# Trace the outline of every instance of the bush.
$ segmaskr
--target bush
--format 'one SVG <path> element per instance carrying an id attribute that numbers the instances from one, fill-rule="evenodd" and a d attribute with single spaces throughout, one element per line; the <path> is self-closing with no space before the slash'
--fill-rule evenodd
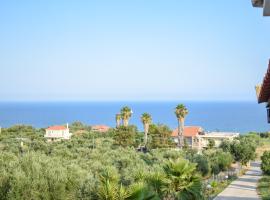
<path id="1" fill-rule="evenodd" d="M 207 176 L 209 174 L 210 170 L 210 165 L 208 160 L 206 156 L 202 155 L 196 154 L 192 160 L 192 162 L 196 163 L 197 165 L 196 167 L 198 171 L 203 175 L 201 176 Z"/>
<path id="2" fill-rule="evenodd" d="M 267 152 L 264 152 L 262 157 L 261 158 L 262 162 L 261 164 L 261 168 L 264 173 L 268 175 L 270 175 L 270 151 L 265 151 Z"/>

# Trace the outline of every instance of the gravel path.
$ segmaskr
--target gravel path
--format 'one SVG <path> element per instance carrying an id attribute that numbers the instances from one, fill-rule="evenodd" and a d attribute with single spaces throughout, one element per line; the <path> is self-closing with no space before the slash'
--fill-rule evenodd
<path id="1" fill-rule="evenodd" d="M 253 162 L 249 171 L 247 171 L 245 175 L 242 176 L 235 181 L 234 181 L 222 192 L 213 200 L 260 200 L 260 198 L 257 193 L 256 189 L 257 187 L 257 183 L 261 176 L 261 173 L 260 166 L 259 162 Z"/>

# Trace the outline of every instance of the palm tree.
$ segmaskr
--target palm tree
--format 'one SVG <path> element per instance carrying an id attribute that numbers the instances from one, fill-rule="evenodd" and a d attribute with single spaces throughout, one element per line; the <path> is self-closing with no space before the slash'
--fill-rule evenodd
<path id="1" fill-rule="evenodd" d="M 126 127 L 128 126 L 129 120 L 132 114 L 132 110 L 127 106 L 126 106 L 122 108 L 121 111 L 121 117 L 123 121 L 123 125 Z"/>
<path id="2" fill-rule="evenodd" d="M 178 146 L 181 147 L 183 146 L 183 136 L 184 126 L 184 122 L 185 118 L 188 113 L 188 111 L 186 107 L 182 104 L 178 104 L 175 109 L 175 114 L 177 118 L 178 122 Z"/>
<path id="3" fill-rule="evenodd" d="M 203 199 L 202 190 L 202 182 L 201 177 L 197 174 L 196 169 L 196 164 L 190 163 L 188 160 L 180 159 L 174 162 L 170 161 L 164 166 L 164 171 L 166 175 L 166 176 L 162 190 L 166 197 L 166 199 L 171 199 L 192 200 L 198 200 Z"/>
<path id="4" fill-rule="evenodd" d="M 158 200 L 157 195 L 152 191 L 148 187 L 144 182 L 138 182 L 133 184 L 128 187 L 123 186 L 120 182 L 119 176 L 118 176 L 116 171 L 112 170 L 114 168 L 106 168 L 99 176 L 99 183 L 97 189 L 97 196 L 93 199 L 104 200 Z"/>
<path id="5" fill-rule="evenodd" d="M 152 120 L 151 115 L 147 113 L 143 113 L 141 117 L 141 120 L 144 126 L 144 144 L 146 147 L 148 138 L 149 125 L 151 124 Z"/>
<path id="6" fill-rule="evenodd" d="M 117 129 L 120 125 L 121 121 L 121 114 L 117 113 L 115 117 L 116 123 L 116 127 Z"/>

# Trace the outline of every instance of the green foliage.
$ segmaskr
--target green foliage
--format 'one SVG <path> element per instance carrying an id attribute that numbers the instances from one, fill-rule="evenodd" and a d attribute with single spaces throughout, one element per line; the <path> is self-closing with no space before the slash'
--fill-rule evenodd
<path id="1" fill-rule="evenodd" d="M 264 132 L 262 133 L 258 133 L 261 138 L 270 138 L 270 132 Z"/>
<path id="2" fill-rule="evenodd" d="M 235 160 L 240 162 L 244 165 L 245 165 L 251 160 L 255 159 L 256 155 L 256 144 L 252 139 L 247 137 L 243 137 L 238 140 L 234 141 L 231 146 L 231 153 L 234 157 Z"/>
<path id="3" fill-rule="evenodd" d="M 155 148 L 166 148 L 175 146 L 175 145 L 171 138 L 171 131 L 169 127 L 165 125 L 159 125 L 151 124 L 149 128 L 149 141 L 148 143 L 150 148 L 154 149 Z"/>
<path id="4" fill-rule="evenodd" d="M 221 142 L 223 143 L 220 144 L 220 148 L 225 152 L 231 152 L 231 142 L 229 140 L 225 140 Z"/>
<path id="5" fill-rule="evenodd" d="M 258 189 L 259 193 L 262 199 L 263 200 L 270 200 L 270 176 L 264 176 L 259 180 Z"/>
<path id="6" fill-rule="evenodd" d="M 150 114 L 148 113 L 143 113 L 141 117 L 141 120 L 143 124 L 150 124 L 152 122 L 152 118 Z"/>
<path id="7" fill-rule="evenodd" d="M 8 167 L 4 167 L 6 164 L 6 158 L 11 156 L 9 154 L 5 154 L 1 155 L 0 161 L 1 175 L 1 196 L 7 199 L 16 199 L 20 200 L 25 199 L 54 199 L 58 200 L 63 199 L 74 199 L 79 191 L 79 186 L 83 176 L 84 176 L 84 173 L 74 166 L 63 167 L 63 166 L 60 160 L 52 159 L 48 158 L 46 155 L 37 153 L 27 153 L 21 157 L 17 159 L 9 160 Z"/>
<path id="8" fill-rule="evenodd" d="M 188 113 L 188 111 L 186 107 L 184 107 L 186 106 L 182 104 L 178 104 L 175 109 L 175 114 L 178 119 L 182 118 L 186 118 L 185 117 Z"/>
<path id="9" fill-rule="evenodd" d="M 91 129 L 91 127 L 86 125 L 81 122 L 77 121 L 73 122 L 69 127 L 69 128 L 72 133 L 76 133 L 78 131 L 90 131 Z"/>
<path id="10" fill-rule="evenodd" d="M 131 146 L 135 146 L 136 142 L 136 135 L 138 135 L 137 127 L 133 126 L 121 126 L 117 128 L 114 131 L 113 137 L 116 145 L 125 146 L 123 147 Z"/>
<path id="11" fill-rule="evenodd" d="M 120 112 L 122 120 L 123 120 L 123 126 L 126 126 L 124 127 L 128 126 L 128 122 L 132 114 L 132 112 L 131 108 L 127 107 L 129 106 L 123 106 L 125 107 L 121 108 Z"/>
<path id="12" fill-rule="evenodd" d="M 192 200 L 196 200 L 203 199 L 202 190 L 202 184 L 200 176 L 197 174 L 196 169 L 196 164 L 193 164 L 186 160 L 177 160 L 176 162 L 172 162 L 172 161 L 168 163 L 164 166 L 165 178 L 165 183 L 163 187 L 163 191 L 166 196 L 165 200 L 166 199 L 171 197 L 175 199 Z"/>
<path id="13" fill-rule="evenodd" d="M 171 131 L 166 125 L 151 125 L 149 132 L 149 143 L 150 149 L 148 153 L 137 152 L 135 148 L 138 143 L 137 139 L 143 136 L 134 126 L 121 127 L 111 130 L 106 134 L 93 133 L 88 126 L 77 121 L 69 126 L 74 130 L 86 130 L 82 134 L 73 136 L 72 139 L 49 143 L 43 138 L 45 130 L 21 125 L 3 129 L 0 135 L 0 199 L 6 200 L 21 199 L 49 200 L 76 199 L 84 200 L 95 199 L 125 199 L 135 200 L 158 199 L 201 199 L 203 190 L 201 185 L 202 181 L 200 174 L 204 176 L 227 169 L 231 162 L 232 157 L 229 152 L 234 152 L 234 157 L 240 158 L 234 145 L 238 143 L 246 143 L 252 141 L 251 136 L 239 139 L 235 142 L 230 143 L 228 152 L 223 152 L 218 149 L 205 150 L 202 155 L 191 149 L 181 150 L 170 147 L 175 147 L 171 139 Z M 256 146 L 256 142 L 251 144 Z"/>
<path id="14" fill-rule="evenodd" d="M 261 168 L 264 173 L 268 175 L 270 175 L 270 151 L 266 151 L 262 154 L 264 155 L 261 157 L 262 162 L 261 164 Z"/>
<path id="15" fill-rule="evenodd" d="M 251 160 L 255 159 L 256 155 L 256 149 L 260 142 L 258 135 L 253 134 L 249 134 L 245 136 L 243 136 L 231 142 L 227 141 L 223 141 L 223 142 L 220 147 L 226 152 L 230 152 L 233 156 L 235 161 L 238 161 L 245 165 Z"/>
<path id="16" fill-rule="evenodd" d="M 211 169 L 210 168 L 210 164 L 207 157 L 204 155 L 196 154 L 192 160 L 192 162 L 196 163 L 197 165 L 196 164 L 197 169 L 202 175 L 203 176 L 207 176 L 209 173 Z"/>
<path id="17" fill-rule="evenodd" d="M 205 153 L 204 154 L 208 159 L 210 163 L 211 173 L 216 175 L 220 173 L 222 171 L 226 171 L 231 165 L 233 161 L 233 159 L 232 155 L 228 152 L 224 152 L 220 150 L 207 150 L 203 152 Z"/>

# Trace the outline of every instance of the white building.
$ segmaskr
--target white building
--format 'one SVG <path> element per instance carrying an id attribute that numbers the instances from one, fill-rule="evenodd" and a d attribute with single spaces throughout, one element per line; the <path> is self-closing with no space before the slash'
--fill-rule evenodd
<path id="1" fill-rule="evenodd" d="M 198 126 L 185 126 L 183 134 L 186 144 L 193 149 L 201 150 L 205 148 L 207 148 L 208 145 L 210 140 L 213 140 L 215 143 L 215 147 L 219 147 L 222 142 L 222 141 L 227 140 L 231 141 L 235 138 L 239 136 L 239 133 L 229 132 L 210 132 L 208 133 L 204 131 L 202 127 Z M 172 137 L 173 139 L 177 144 L 178 140 L 178 136 L 177 138 L 178 133 L 178 129 L 176 129 L 172 132 Z"/>
<path id="2" fill-rule="evenodd" d="M 215 143 L 215 147 L 219 147 L 221 143 L 225 140 L 232 141 L 237 137 L 239 137 L 239 133 L 231 132 L 212 132 L 201 135 L 200 136 L 200 142 L 201 148 L 206 148 L 208 146 L 209 140 L 213 140 Z"/>
<path id="3" fill-rule="evenodd" d="M 48 139 L 48 141 L 53 141 L 57 140 L 66 139 L 66 140 L 70 139 L 72 134 L 69 132 L 69 128 L 67 123 L 67 126 L 52 126 L 46 129 L 46 132 L 44 137 Z"/>

